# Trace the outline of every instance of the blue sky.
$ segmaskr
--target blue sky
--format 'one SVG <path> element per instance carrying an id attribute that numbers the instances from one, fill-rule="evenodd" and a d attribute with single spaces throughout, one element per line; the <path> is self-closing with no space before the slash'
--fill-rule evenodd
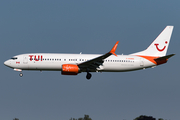
<path id="1" fill-rule="evenodd" d="M 179 1 L 159 0 L 160 1 L 128 0 L 116 0 L 112 1 L 102 0 L 98 1 L 92 0 L 69 0 L 71 1 L 63 0 L 62 1 L 56 0 L 51 1 L 45 0 L 32 1 L 22 0 L 0 0 L 0 55 L 1 53 L 0 66 L 1 77 L 0 82 L 0 120 L 10 120 L 16 117 L 22 120 L 68 120 L 72 117 L 76 118 L 83 117 L 86 113 L 94 120 L 108 120 L 112 119 L 125 120 L 131 120 L 140 115 L 144 115 L 173 120 L 179 119 L 180 103 L 179 84 L 180 86 L 179 62 L 180 28 Z M 64 76 L 59 72 L 22 71 L 24 75 L 21 79 L 18 72 L 4 66 L 3 62 L 13 56 L 24 53 L 34 53 L 38 52 L 49 53 L 84 53 L 88 54 L 92 53 L 103 54 L 107 52 L 112 48 L 116 41 L 120 41 L 115 54 L 128 54 L 140 51 L 146 49 L 150 44 L 161 32 L 167 25 L 173 25 L 174 29 L 167 54 L 177 54 L 169 60 L 167 64 L 161 65 L 152 69 L 141 70 L 132 72 L 114 73 L 94 73 L 91 80 L 87 81 L 85 77 L 86 73 L 83 73 L 76 76 Z"/>

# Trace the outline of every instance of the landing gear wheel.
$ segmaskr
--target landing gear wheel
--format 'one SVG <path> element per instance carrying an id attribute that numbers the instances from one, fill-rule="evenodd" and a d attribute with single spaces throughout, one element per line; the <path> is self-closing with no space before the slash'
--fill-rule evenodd
<path id="1" fill-rule="evenodd" d="M 90 73 L 87 73 L 86 78 L 89 80 L 92 76 Z"/>
<path id="2" fill-rule="evenodd" d="M 21 77 L 24 75 L 21 73 L 18 75 Z"/>

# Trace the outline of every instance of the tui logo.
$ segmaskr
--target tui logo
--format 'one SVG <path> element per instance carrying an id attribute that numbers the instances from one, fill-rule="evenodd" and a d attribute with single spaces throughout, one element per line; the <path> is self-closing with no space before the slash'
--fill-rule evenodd
<path id="1" fill-rule="evenodd" d="M 165 46 L 161 49 L 157 46 L 160 45 L 156 43 L 153 45 L 155 45 L 157 50 L 161 52 L 165 50 L 166 46 Z M 165 45 L 166 44 L 169 42 L 165 41 Z"/>

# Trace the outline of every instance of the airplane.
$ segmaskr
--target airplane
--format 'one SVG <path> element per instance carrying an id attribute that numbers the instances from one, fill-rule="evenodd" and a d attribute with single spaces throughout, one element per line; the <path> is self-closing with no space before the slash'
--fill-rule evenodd
<path id="1" fill-rule="evenodd" d="M 121 72 L 132 71 L 149 68 L 153 68 L 156 66 L 166 63 L 170 57 L 174 56 L 175 54 L 166 55 L 171 36 L 174 26 L 166 26 L 166 27 L 159 35 L 150 45 L 147 49 L 142 51 L 127 55 L 116 55 L 115 51 L 118 45 L 119 41 L 116 42 L 112 49 L 108 52 L 104 54 L 58 54 L 52 53 L 54 54 L 46 53 L 35 53 L 23 54 L 15 56 L 8 60 L 4 62 L 4 65 L 13 69 L 20 72 L 19 76 L 21 77 L 23 76 L 22 71 L 25 70 L 51 71 L 61 71 L 62 76 L 63 75 L 76 75 L 82 72 L 86 72 L 87 73 L 86 78 L 89 80 L 92 76 L 90 72 Z"/>

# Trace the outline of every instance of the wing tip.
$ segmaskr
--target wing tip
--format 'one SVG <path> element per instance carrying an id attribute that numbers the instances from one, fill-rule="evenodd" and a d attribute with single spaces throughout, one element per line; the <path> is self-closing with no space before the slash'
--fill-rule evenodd
<path id="1" fill-rule="evenodd" d="M 114 54 L 116 57 L 117 55 L 115 53 L 116 49 L 118 45 L 119 41 L 117 41 L 109 53 Z"/>

